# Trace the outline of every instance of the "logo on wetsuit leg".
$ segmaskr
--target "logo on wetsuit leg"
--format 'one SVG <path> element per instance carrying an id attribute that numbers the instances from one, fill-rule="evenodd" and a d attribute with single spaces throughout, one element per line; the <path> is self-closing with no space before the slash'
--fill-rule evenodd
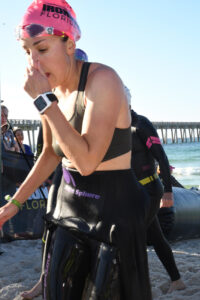
<path id="1" fill-rule="evenodd" d="M 48 254 L 46 264 L 44 276 L 44 299 L 47 299 L 46 291 L 47 285 L 47 278 L 49 270 L 49 266 L 51 258 L 51 256 L 49 252 Z"/>

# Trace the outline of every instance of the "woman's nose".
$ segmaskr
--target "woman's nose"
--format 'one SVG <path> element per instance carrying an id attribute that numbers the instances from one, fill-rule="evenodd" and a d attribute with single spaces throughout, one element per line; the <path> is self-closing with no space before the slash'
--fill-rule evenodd
<path id="1" fill-rule="evenodd" d="M 38 66 L 39 60 L 37 55 L 33 54 L 30 56 L 30 66 L 36 68 L 37 70 Z"/>

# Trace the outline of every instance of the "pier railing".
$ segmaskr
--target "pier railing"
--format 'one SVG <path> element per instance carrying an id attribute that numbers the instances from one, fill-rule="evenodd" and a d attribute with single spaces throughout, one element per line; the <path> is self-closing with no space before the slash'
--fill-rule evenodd
<path id="1" fill-rule="evenodd" d="M 174 143 L 183 142 L 181 143 L 187 142 L 191 142 L 200 141 L 200 122 L 153 122 L 153 124 L 157 130 L 159 135 L 162 140 L 163 144 L 167 144 L 170 137 L 171 138 L 171 142 Z"/>
<path id="2" fill-rule="evenodd" d="M 177 143 L 182 142 L 182 143 L 200 141 L 200 122 L 152 122 L 156 129 L 163 144 L 168 144 L 169 140 L 173 143 Z M 37 138 L 39 128 L 41 123 L 40 120 L 29 120 L 15 119 L 11 119 L 10 122 L 15 129 L 15 127 L 19 127 L 25 132 L 27 132 L 27 136 L 28 138 L 29 144 L 34 152 L 35 152 L 36 148 Z"/>

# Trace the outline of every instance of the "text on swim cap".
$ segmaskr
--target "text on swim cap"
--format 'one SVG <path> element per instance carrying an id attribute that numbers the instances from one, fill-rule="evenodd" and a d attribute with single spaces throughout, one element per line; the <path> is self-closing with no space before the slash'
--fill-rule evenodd
<path id="1" fill-rule="evenodd" d="M 68 11 L 60 7 L 58 7 L 56 6 L 43 4 L 42 12 L 41 12 L 40 16 L 44 15 L 45 13 L 43 12 L 47 12 L 46 16 L 48 17 L 52 17 L 58 19 L 60 16 L 61 14 L 61 20 L 65 20 L 64 21 L 66 20 L 65 16 L 66 17 L 70 19 L 70 24 L 73 26 L 78 27 L 75 20 L 73 18 L 69 13 Z"/>

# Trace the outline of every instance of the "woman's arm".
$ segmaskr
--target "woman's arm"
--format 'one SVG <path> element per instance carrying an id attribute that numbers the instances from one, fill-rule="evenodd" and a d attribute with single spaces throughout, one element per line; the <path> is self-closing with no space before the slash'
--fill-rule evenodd
<path id="1" fill-rule="evenodd" d="M 23 204 L 29 197 L 48 177 L 55 169 L 59 163 L 60 159 L 54 152 L 51 145 L 51 139 L 52 141 L 50 129 L 46 121 L 42 120 L 44 128 L 44 145 L 43 150 L 39 158 L 22 184 L 14 195 L 12 195 L 12 198 L 17 200 L 19 203 Z M 18 208 L 14 204 L 9 202 L 9 203 L 0 208 L 0 229 L 4 223 L 18 212 Z"/>
<path id="2" fill-rule="evenodd" d="M 10 147 L 8 147 L 5 141 L 3 141 L 3 143 L 5 150 L 10 151 L 15 151 L 15 148 L 13 147 L 8 148 Z"/>
<path id="3" fill-rule="evenodd" d="M 89 75 L 85 91 L 86 99 L 86 107 L 82 127 L 82 133 L 80 134 L 71 126 L 55 102 L 49 109 L 44 112 L 45 117 L 49 124 L 56 139 L 65 155 L 82 175 L 87 175 L 93 172 L 101 162 L 110 144 L 116 124 L 120 117 L 120 112 L 122 101 L 125 98 L 123 85 L 117 74 L 111 69 L 105 66 L 99 66 Z"/>

